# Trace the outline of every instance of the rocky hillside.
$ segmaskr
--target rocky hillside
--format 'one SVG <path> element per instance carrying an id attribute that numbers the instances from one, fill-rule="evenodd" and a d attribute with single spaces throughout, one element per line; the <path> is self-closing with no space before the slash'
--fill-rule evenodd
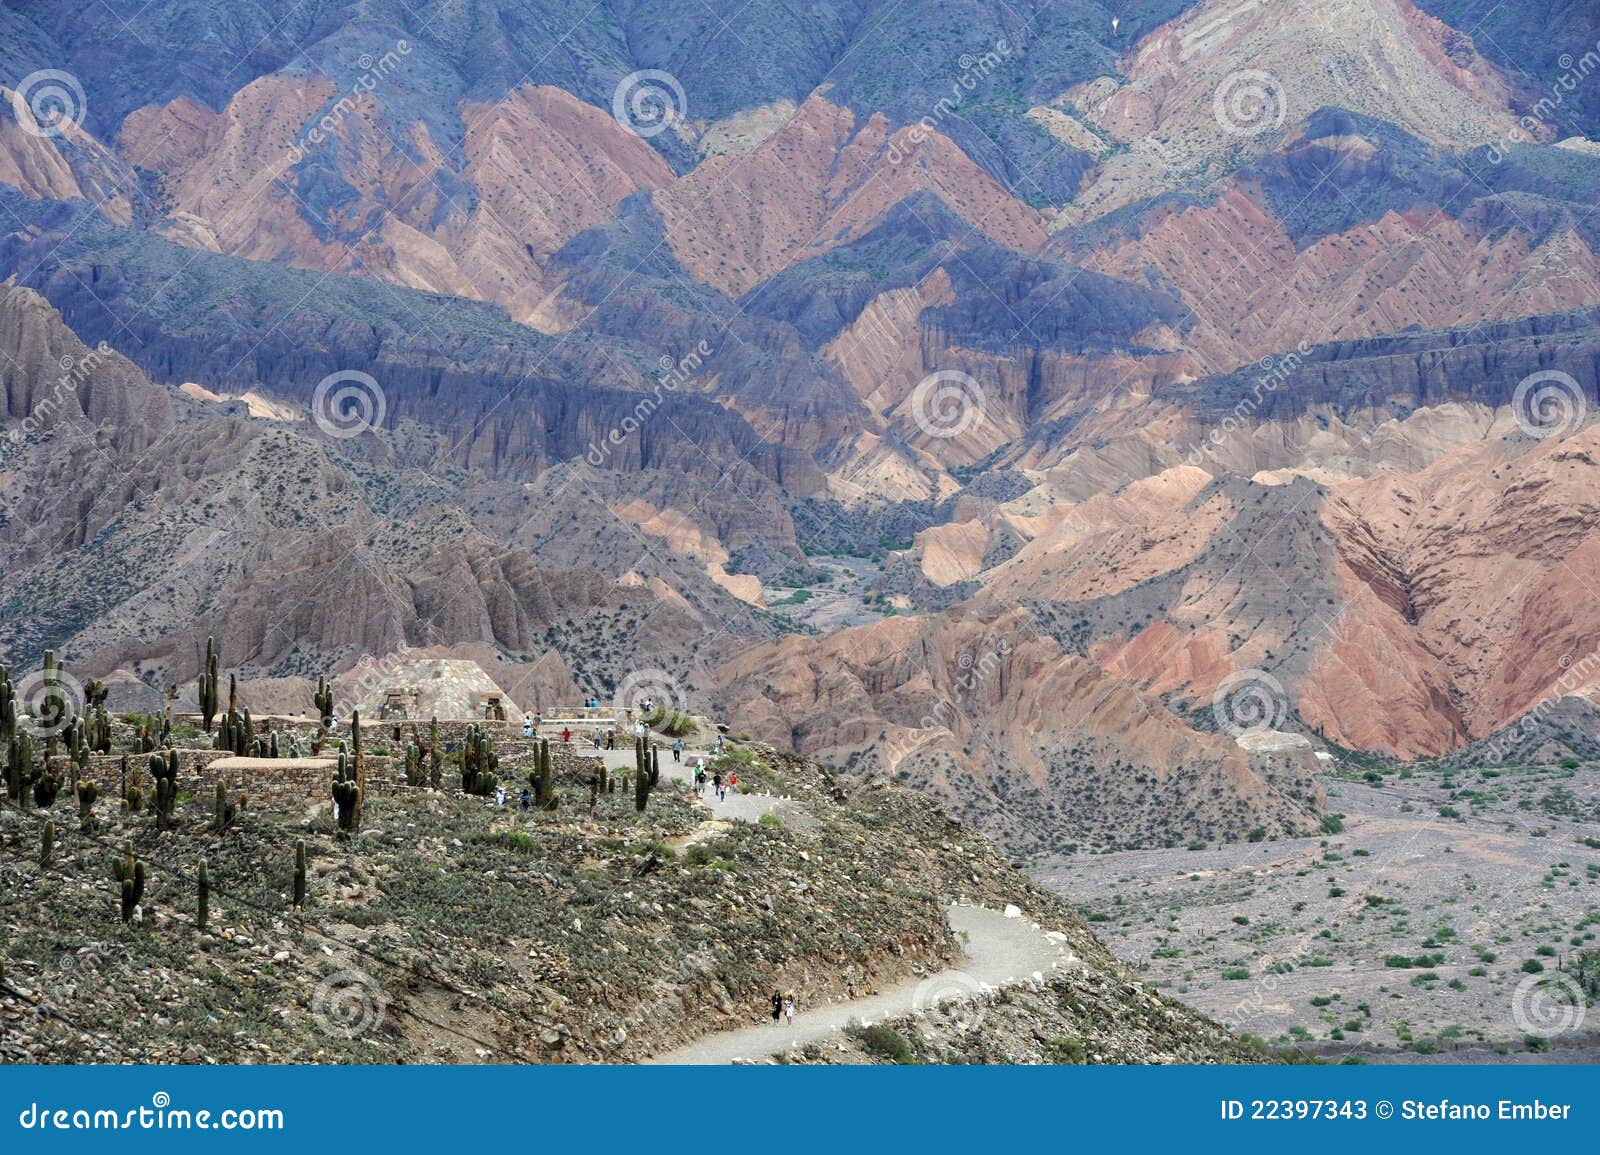
<path id="1" fill-rule="evenodd" d="M 610 686 L 636 665 L 642 638 L 666 650 L 701 631 L 719 603 L 741 604 L 692 564 L 668 571 L 676 588 L 648 581 L 652 559 L 623 528 L 610 560 L 594 549 L 565 554 L 540 545 L 558 509 L 534 510 L 531 491 L 502 504 L 527 504 L 517 532 L 528 546 L 486 534 L 493 517 L 474 517 L 482 492 L 423 467 L 429 438 L 383 437 L 355 447 L 302 411 L 264 410 L 202 389 L 170 390 L 153 384 L 116 352 L 85 347 L 36 293 L 0 286 L 0 368 L 10 435 L 0 446 L 0 647 L 24 655 L 52 643 L 70 652 L 84 677 L 126 670 L 158 690 L 196 675 L 202 651 L 191 635 L 199 620 L 242 672 L 311 677 L 412 647 L 483 643 L 512 661 L 531 662 L 559 652 L 549 689 L 568 685 L 563 659 Z M 634 635 L 626 648 L 617 623 L 631 620 Z"/>
<path id="2" fill-rule="evenodd" d="M 1022 610 L 994 614 L 954 611 L 929 619 L 899 617 L 835 634 L 819 642 L 794 637 L 753 650 L 716 672 L 730 719 L 764 737 L 867 774 L 909 783 L 943 798 L 946 806 L 983 829 L 1014 854 L 1034 853 L 1070 845 L 1134 846 L 1305 833 L 1316 829 L 1324 803 L 1309 745 L 1254 754 L 1230 734 L 1199 734 L 1125 680 L 1108 676 L 1090 660 L 1066 653 Z"/>
<path id="3" fill-rule="evenodd" d="M 228 829 L 216 831 L 210 797 L 181 801 L 171 831 L 105 797 L 81 819 L 64 799 L 51 812 L 0 808 L 0 990 L 0 1054 L 11 1061 L 284 1062 L 596 1062 L 642 1060 L 693 1040 L 762 1021 L 775 986 L 811 1009 L 939 973 L 962 953 L 945 917 L 949 902 L 1020 907 L 1078 961 L 984 1012 L 985 1028 L 947 1046 L 981 1059 L 1006 1040 L 1013 1061 L 1206 1062 L 1250 1057 L 1217 1026 L 1142 987 L 1090 934 L 1074 911 L 1012 870 L 988 843 L 916 793 L 884 784 L 863 787 L 770 748 L 736 751 L 746 786 L 793 800 L 763 822 L 716 822 L 686 786 L 663 781 L 640 816 L 630 794 L 606 793 L 589 816 L 584 759 L 562 759 L 554 784 L 559 810 L 523 812 L 459 792 L 450 766 L 442 791 L 388 785 L 365 802 L 359 836 L 341 837 L 323 796 L 253 798 Z M 126 844 L 145 865 L 143 898 L 133 922 L 120 921 L 110 862 Z M 295 844 L 304 841 L 309 862 L 303 908 L 292 906 Z M 528 746 L 514 733 L 497 742 L 503 766 L 527 765 Z M 204 857 L 210 885 L 207 925 L 197 926 L 197 872 Z M 40 861 L 45 819 L 54 817 L 55 844 Z"/>

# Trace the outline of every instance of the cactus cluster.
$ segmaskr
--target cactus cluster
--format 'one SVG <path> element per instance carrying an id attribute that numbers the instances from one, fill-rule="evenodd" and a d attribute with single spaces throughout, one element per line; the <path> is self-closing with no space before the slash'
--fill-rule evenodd
<path id="1" fill-rule="evenodd" d="M 143 897 L 146 879 L 146 863 L 135 858 L 131 843 L 127 843 L 121 858 L 113 860 L 112 871 L 113 879 L 120 887 L 121 918 L 123 922 L 130 922 Z"/>
<path id="2" fill-rule="evenodd" d="M 635 771 L 633 777 L 636 811 L 641 813 L 646 810 L 649 794 L 659 782 L 659 752 L 641 736 L 636 741 L 636 752 Z"/>
<path id="3" fill-rule="evenodd" d="M 24 729 L 15 733 L 8 745 L 6 780 L 7 797 L 14 803 L 25 809 L 29 804 L 39 771 L 34 765 L 32 735 Z"/>
<path id="4" fill-rule="evenodd" d="M 171 738 L 170 729 L 170 719 L 162 715 L 147 715 L 139 718 L 135 725 L 135 744 L 137 753 L 150 753 L 169 743 Z"/>
<path id="5" fill-rule="evenodd" d="M 331 795 L 336 807 L 338 826 L 346 834 L 354 833 L 359 827 L 359 806 L 361 790 L 358 781 L 355 767 L 342 741 L 338 750 L 337 764 L 331 788 Z"/>
<path id="6" fill-rule="evenodd" d="M 168 748 L 165 753 L 157 752 L 151 753 L 148 758 L 148 766 L 154 786 L 152 800 L 157 820 L 157 828 L 161 831 L 171 830 L 174 818 L 177 790 L 178 757 L 175 750 Z"/>
<path id="7" fill-rule="evenodd" d="M 237 756 L 245 756 L 254 754 L 257 742 L 252 715 L 248 707 L 241 712 L 231 707 L 221 720 L 213 744 L 214 749 L 228 751 Z"/>
<path id="8" fill-rule="evenodd" d="M 499 781 L 498 776 L 499 756 L 494 752 L 492 738 L 478 723 L 469 725 L 460 753 L 463 790 L 468 794 L 486 796 L 494 793 Z"/>
<path id="9" fill-rule="evenodd" d="M 76 794 L 79 807 L 80 826 L 85 830 L 92 830 L 94 826 L 93 809 L 99 797 L 99 790 L 97 784 L 91 780 L 85 779 L 79 781 L 76 787 Z"/>
<path id="10" fill-rule="evenodd" d="M 60 774 L 47 762 L 35 775 L 32 790 L 34 804 L 42 809 L 47 809 L 53 805 L 59 794 L 63 784 Z"/>

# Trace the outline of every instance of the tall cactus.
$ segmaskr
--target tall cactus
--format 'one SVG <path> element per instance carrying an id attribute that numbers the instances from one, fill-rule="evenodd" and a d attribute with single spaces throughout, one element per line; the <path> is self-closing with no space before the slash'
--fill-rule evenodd
<path id="1" fill-rule="evenodd" d="M 60 679 L 60 670 L 52 650 L 45 650 L 43 658 L 43 690 L 41 708 L 44 712 L 40 716 L 41 720 L 48 728 L 45 757 L 46 763 L 58 753 L 58 734 L 62 728 L 61 724 L 70 720 L 71 707 L 62 689 Z"/>
<path id="2" fill-rule="evenodd" d="M 360 788 L 348 752 L 341 742 L 338 754 L 337 765 L 331 789 L 332 798 L 337 807 L 338 826 L 346 835 L 353 833 L 358 829 L 359 815 Z"/>
<path id="3" fill-rule="evenodd" d="M 429 755 L 429 783 L 433 789 L 438 790 L 442 788 L 442 769 L 443 761 L 442 748 L 438 720 L 436 716 L 430 719 Z"/>
<path id="4" fill-rule="evenodd" d="M 320 674 L 313 700 L 318 711 L 321 724 L 325 730 L 334 715 L 334 701 L 332 688 Z"/>
<path id="5" fill-rule="evenodd" d="M 198 680 L 198 695 L 204 730 L 209 733 L 217 714 L 219 690 L 218 659 L 213 638 L 207 637 L 205 667 Z"/>
<path id="6" fill-rule="evenodd" d="M 197 929 L 202 932 L 206 930 L 209 916 L 210 883 L 207 859 L 203 857 L 199 860 L 198 869 L 198 897 L 196 923 Z"/>
<path id="7" fill-rule="evenodd" d="M 0 750 L 8 750 L 18 731 L 17 724 L 17 706 L 14 687 L 3 664 L 0 664 Z"/>
<path id="8" fill-rule="evenodd" d="M 25 728 L 18 731 L 9 743 L 7 759 L 7 776 L 6 781 L 8 798 L 25 810 L 29 805 L 37 772 L 33 764 L 33 746 L 31 734 Z"/>
<path id="9" fill-rule="evenodd" d="M 366 773 L 361 724 L 359 709 L 352 709 L 351 724 L 354 775 L 357 787 L 355 823 L 359 829 L 366 792 Z"/>
<path id="10" fill-rule="evenodd" d="M 121 917 L 123 922 L 130 922 L 143 897 L 146 879 L 146 864 L 141 860 L 135 860 L 131 842 L 125 844 L 123 858 L 113 860 L 113 878 L 120 888 Z"/>
<path id="11" fill-rule="evenodd" d="M 47 820 L 42 831 L 40 865 L 48 865 L 53 855 L 56 835 L 56 829 L 53 820 Z"/>
<path id="12" fill-rule="evenodd" d="M 293 882 L 293 904 L 296 909 L 303 909 L 306 901 L 307 881 L 307 856 L 304 840 L 296 840 L 295 867 Z"/>
<path id="13" fill-rule="evenodd" d="M 542 736 L 534 757 L 533 792 L 534 804 L 540 809 L 555 809 L 555 788 L 550 779 L 550 739 Z"/>
<path id="14" fill-rule="evenodd" d="M 653 785 L 647 766 L 646 741 L 641 737 L 636 739 L 636 768 L 634 776 L 635 806 L 637 812 L 642 813 L 646 810 L 649 795 Z"/>

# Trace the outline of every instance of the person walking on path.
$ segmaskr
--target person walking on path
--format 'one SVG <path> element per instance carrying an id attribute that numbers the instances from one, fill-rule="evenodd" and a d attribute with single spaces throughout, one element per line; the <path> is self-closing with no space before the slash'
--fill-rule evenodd
<path id="1" fill-rule="evenodd" d="M 794 996 L 791 994 L 784 999 L 784 1012 L 786 1019 L 786 1025 L 792 1028 L 795 1015 L 795 1003 Z"/>
<path id="2" fill-rule="evenodd" d="M 737 794 L 738 779 L 736 772 L 730 772 L 728 783 L 728 788 Z"/>
<path id="3" fill-rule="evenodd" d="M 703 766 L 697 765 L 694 771 L 693 779 L 695 786 L 697 795 L 703 796 L 705 785 L 705 774 Z"/>
<path id="4" fill-rule="evenodd" d="M 531 739 L 533 735 L 533 723 L 531 715 L 524 715 L 522 732 L 525 739 Z"/>
<path id="5" fill-rule="evenodd" d="M 505 789 L 503 785 L 496 786 L 496 804 L 498 808 L 503 808 L 505 804 Z"/>
<path id="6" fill-rule="evenodd" d="M 564 727 L 562 733 L 562 742 L 566 743 L 570 742 L 571 734 L 570 728 Z"/>
<path id="7" fill-rule="evenodd" d="M 724 800 L 723 781 L 720 771 L 716 771 L 713 776 L 713 785 L 716 796 L 719 801 Z"/>
<path id="8" fill-rule="evenodd" d="M 672 750 L 674 762 L 681 763 L 682 754 L 684 745 L 681 738 L 674 743 Z"/>
<path id="9" fill-rule="evenodd" d="M 783 1008 L 783 1000 L 780 993 L 774 992 L 771 998 L 771 1015 L 774 1025 L 780 1025 Z"/>

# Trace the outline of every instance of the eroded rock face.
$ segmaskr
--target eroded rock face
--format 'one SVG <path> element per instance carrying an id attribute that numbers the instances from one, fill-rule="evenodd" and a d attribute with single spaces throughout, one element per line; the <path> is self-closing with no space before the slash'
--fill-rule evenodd
<path id="1" fill-rule="evenodd" d="M 247 417 L 241 405 L 221 405 L 155 386 L 119 354 L 84 347 L 42 298 L 25 289 L 0 285 L 0 370 L 7 438 L 0 445 L 0 574 L 0 643 L 13 660 L 27 661 L 51 643 L 86 677 L 134 666 L 149 685 L 183 684 L 199 669 L 195 638 L 214 633 L 235 670 L 312 676 L 408 646 L 481 644 L 499 653 L 538 658 L 557 615 L 631 600 L 641 607 L 659 600 L 649 588 L 625 593 L 608 576 L 578 566 L 542 568 L 528 552 L 489 538 L 463 511 L 465 495 L 391 459 L 343 457 L 336 442 L 318 441 L 312 423 Z M 542 659 L 524 667 L 528 687 L 565 690 L 571 683 Z"/>
<path id="2" fill-rule="evenodd" d="M 1310 746 L 1251 754 L 1225 734 L 1199 734 L 1125 680 L 1107 676 L 1091 660 L 1065 653 L 1020 610 L 954 611 L 932 618 L 894 618 L 819 640 L 791 638 L 753 649 L 714 673 L 715 683 L 733 725 L 862 772 L 896 778 L 932 791 L 1016 851 L 1034 851 L 1071 842 L 1157 844 L 1198 837 L 1241 838 L 1257 827 L 1284 834 L 1314 827 L 1321 803 Z"/>

